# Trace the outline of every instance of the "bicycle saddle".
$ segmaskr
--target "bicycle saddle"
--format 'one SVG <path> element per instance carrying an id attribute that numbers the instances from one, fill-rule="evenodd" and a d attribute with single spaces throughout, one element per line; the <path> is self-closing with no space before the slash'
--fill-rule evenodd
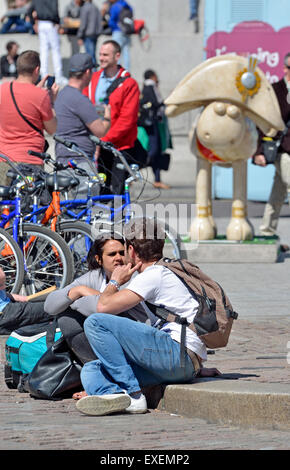
<path id="1" fill-rule="evenodd" d="M 6 176 L 12 179 L 12 180 L 16 178 L 18 175 L 18 173 L 14 170 L 12 168 L 8 170 Z"/>
<path id="2" fill-rule="evenodd" d="M 9 197 L 7 198 L 11 197 L 12 193 L 11 188 L 10 186 L 0 186 L 0 197 L 2 198 Z"/>
<path id="3" fill-rule="evenodd" d="M 57 184 L 59 189 L 64 189 L 77 186 L 79 184 L 79 180 L 76 178 L 67 176 L 63 176 L 57 175 Z M 45 178 L 47 186 L 53 188 L 54 186 L 54 175 L 50 175 Z"/>

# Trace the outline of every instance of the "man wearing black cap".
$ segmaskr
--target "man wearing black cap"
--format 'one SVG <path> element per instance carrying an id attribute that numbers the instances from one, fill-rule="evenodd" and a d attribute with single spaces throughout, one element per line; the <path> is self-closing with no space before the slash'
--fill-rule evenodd
<path id="1" fill-rule="evenodd" d="M 73 142 L 81 148 L 93 161 L 95 150 L 95 144 L 90 140 L 89 136 L 94 135 L 98 137 L 104 136 L 110 128 L 110 106 L 106 106 L 103 120 L 100 119 L 95 107 L 86 96 L 82 95 L 82 91 L 90 82 L 94 65 L 91 56 L 86 53 L 78 53 L 71 57 L 69 65 L 69 84 L 61 90 L 55 103 L 55 110 L 58 122 L 56 134 L 66 140 Z M 57 142 L 56 147 L 56 159 L 62 163 L 66 164 L 68 160 L 72 158 L 77 161 L 77 165 L 92 173 L 90 167 L 83 157 L 73 154 L 63 145 Z M 80 183 L 78 187 L 76 196 L 79 198 L 86 198 L 87 192 L 87 178 L 78 176 Z M 63 170 L 68 173 L 72 170 Z"/>

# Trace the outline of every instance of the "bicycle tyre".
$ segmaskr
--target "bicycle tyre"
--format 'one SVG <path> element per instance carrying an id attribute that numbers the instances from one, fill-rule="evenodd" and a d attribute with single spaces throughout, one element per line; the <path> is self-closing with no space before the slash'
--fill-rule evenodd
<path id="1" fill-rule="evenodd" d="M 22 288 L 24 277 L 24 267 L 23 256 L 20 248 L 16 242 L 10 234 L 4 229 L 0 227 L 0 267 L 4 271 L 6 278 L 6 288 L 8 292 L 18 294 Z"/>
<path id="2" fill-rule="evenodd" d="M 22 254 L 24 261 L 24 285 L 27 295 L 33 294 L 54 285 L 58 288 L 62 288 L 73 281 L 74 275 L 74 266 L 71 251 L 61 236 L 47 227 L 42 226 L 30 223 L 23 223 L 21 241 L 25 248 Z M 11 232 L 12 228 L 7 229 Z"/>
<path id="3" fill-rule="evenodd" d="M 75 277 L 79 277 L 84 274 L 88 271 L 87 259 L 87 255 L 90 247 L 94 239 L 90 225 L 84 222 L 80 221 L 71 221 L 69 220 L 60 222 L 57 226 L 57 233 L 59 233 L 65 241 L 71 251 L 74 263 Z"/>
<path id="4" fill-rule="evenodd" d="M 180 236 L 172 230 L 167 223 L 162 224 L 164 228 L 165 240 L 164 255 L 169 258 L 176 259 L 181 259 L 181 240 Z M 99 234 L 114 233 L 114 228 L 116 232 L 116 236 L 123 236 L 123 227 L 125 223 L 124 219 L 116 224 L 112 221 L 102 221 L 98 220 L 93 223 L 92 228 L 92 234 L 95 239 Z M 130 219 L 130 224 L 135 219 L 140 219 L 138 217 Z"/>

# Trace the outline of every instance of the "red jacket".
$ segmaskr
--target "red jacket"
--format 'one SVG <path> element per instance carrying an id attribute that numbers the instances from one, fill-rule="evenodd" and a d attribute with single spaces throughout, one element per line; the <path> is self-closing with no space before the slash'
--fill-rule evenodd
<path id="1" fill-rule="evenodd" d="M 126 80 L 119 85 L 111 94 L 109 98 L 109 103 L 111 106 L 111 126 L 109 130 L 102 140 L 112 142 L 118 150 L 128 149 L 134 147 L 135 140 L 137 139 L 137 124 L 139 108 L 139 103 L 140 91 L 137 83 L 124 68 L 120 67 L 120 68 L 117 78 L 121 76 L 127 76 Z M 102 70 L 93 73 L 91 81 L 88 87 L 83 90 L 83 92 L 95 105 L 95 92 Z"/>

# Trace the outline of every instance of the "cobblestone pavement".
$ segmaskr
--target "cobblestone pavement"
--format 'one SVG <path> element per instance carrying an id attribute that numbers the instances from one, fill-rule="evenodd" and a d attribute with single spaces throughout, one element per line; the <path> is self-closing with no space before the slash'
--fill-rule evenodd
<path id="1" fill-rule="evenodd" d="M 3 352 L 5 339 L 4 335 L 0 339 L 2 356 L 0 376 L 0 450 L 125 450 L 161 450 L 165 452 L 170 450 L 219 449 L 273 449 L 277 450 L 290 449 L 290 432 L 271 429 L 255 429 L 254 425 L 249 429 L 213 424 L 200 419 L 193 419 L 170 414 L 164 411 L 152 410 L 144 415 L 119 415 L 99 417 L 93 417 L 82 415 L 78 412 L 72 399 L 67 399 L 60 401 L 45 401 L 32 399 L 28 394 L 22 394 L 17 391 L 7 389 L 3 379 Z M 281 317 L 279 321 L 266 319 L 259 322 L 244 320 L 235 323 L 228 346 L 222 350 L 216 351 L 214 355 L 209 355 L 208 366 L 216 366 L 224 373 L 236 376 L 238 380 L 254 381 L 272 383 L 290 383 L 289 365 L 287 361 L 287 351 L 286 347 L 289 335 L 289 318 Z"/>

